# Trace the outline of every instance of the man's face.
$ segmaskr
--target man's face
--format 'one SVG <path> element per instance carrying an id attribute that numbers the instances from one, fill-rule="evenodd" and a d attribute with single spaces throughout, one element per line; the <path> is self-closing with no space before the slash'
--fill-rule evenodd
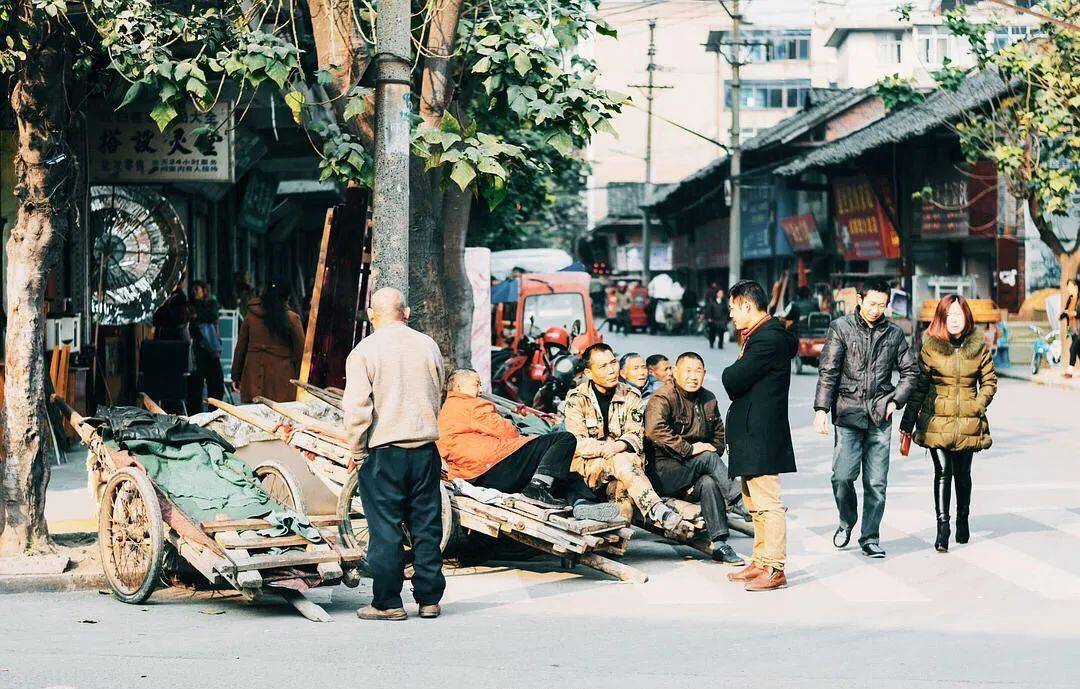
<path id="1" fill-rule="evenodd" d="M 693 393 L 701 389 L 704 381 L 705 373 L 705 368 L 702 363 L 691 357 L 685 357 L 676 364 L 674 371 L 675 382 L 678 387 L 686 392 Z"/>
<path id="2" fill-rule="evenodd" d="M 194 286 L 194 296 L 196 300 L 203 300 L 206 296 L 206 290 L 201 286 Z"/>
<path id="3" fill-rule="evenodd" d="M 482 387 L 480 378 L 478 374 L 474 373 L 473 374 L 464 376 L 456 383 L 456 392 L 469 397 L 478 397 L 481 391 Z"/>
<path id="4" fill-rule="evenodd" d="M 637 356 L 633 356 L 626 360 L 621 372 L 622 377 L 636 387 L 640 387 L 644 385 L 648 377 L 648 370 L 644 358 Z"/>
<path id="5" fill-rule="evenodd" d="M 617 386 L 619 373 L 618 361 L 613 352 L 607 351 L 600 351 L 593 353 L 584 372 L 586 377 L 598 387 L 602 389 L 609 389 Z"/>
<path id="6" fill-rule="evenodd" d="M 668 382 L 671 378 L 672 367 L 669 361 L 666 358 L 659 361 L 655 366 L 651 367 L 649 372 L 658 380 L 664 383 Z"/>
<path id="7" fill-rule="evenodd" d="M 889 302 L 889 294 L 872 290 L 857 299 L 860 306 L 860 311 L 864 319 L 869 323 L 874 323 L 882 317 Z"/>
<path id="8" fill-rule="evenodd" d="M 736 329 L 741 330 L 751 327 L 759 317 L 752 301 L 746 298 L 737 297 L 731 300 L 730 307 L 730 315 Z"/>

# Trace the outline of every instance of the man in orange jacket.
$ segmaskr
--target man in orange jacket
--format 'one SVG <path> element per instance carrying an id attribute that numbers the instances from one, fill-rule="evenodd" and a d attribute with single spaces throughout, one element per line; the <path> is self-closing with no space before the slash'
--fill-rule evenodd
<path id="1" fill-rule="evenodd" d="M 449 478 L 460 478 L 481 487 L 492 488 L 507 493 L 520 493 L 534 500 L 556 506 L 566 505 L 567 501 L 555 496 L 554 492 L 565 492 L 577 518 L 607 521 L 618 517 L 617 507 L 612 503 L 597 504 L 595 495 L 578 475 L 569 471 L 576 447 L 576 438 L 572 433 L 557 431 L 538 436 L 523 436 L 512 422 L 499 414 L 493 403 L 480 397 L 481 383 L 478 373 L 467 368 L 453 371 L 448 381 L 446 398 L 438 419 L 440 437 L 436 446 L 447 465 Z"/>

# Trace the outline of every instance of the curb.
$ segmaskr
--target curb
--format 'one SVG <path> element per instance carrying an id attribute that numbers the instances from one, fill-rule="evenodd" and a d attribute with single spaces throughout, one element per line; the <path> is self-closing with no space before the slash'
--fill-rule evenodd
<path id="1" fill-rule="evenodd" d="M 108 583 L 102 570 L 76 571 L 55 575 L 17 575 L 0 577 L 0 594 L 37 593 L 55 593 L 97 590 L 108 588 Z"/>
<path id="2" fill-rule="evenodd" d="M 1015 380 L 1019 380 L 1044 386 L 1049 387 L 1066 390 L 1080 390 L 1080 385 L 1062 380 L 1034 377 L 1029 374 L 999 368 L 995 371 L 999 377 Z"/>

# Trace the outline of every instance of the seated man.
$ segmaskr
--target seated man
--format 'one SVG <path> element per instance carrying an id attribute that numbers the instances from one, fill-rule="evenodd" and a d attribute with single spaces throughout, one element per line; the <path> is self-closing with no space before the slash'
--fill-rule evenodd
<path id="1" fill-rule="evenodd" d="M 633 387 L 645 398 L 645 389 L 648 382 L 648 372 L 645 360 L 641 355 L 636 352 L 630 352 L 622 356 L 619 360 L 619 380 Z"/>
<path id="2" fill-rule="evenodd" d="M 688 351 L 677 358 L 672 381 L 659 389 L 647 403 L 645 417 L 646 450 L 648 459 L 647 474 L 661 496 L 684 498 L 699 502 L 709 535 L 714 559 L 725 564 L 740 565 L 745 563 L 727 543 L 729 530 L 726 512 L 729 504 L 735 513 L 745 517 L 741 504 L 741 486 L 728 477 L 728 469 L 721 457 L 725 450 L 725 429 L 714 393 L 702 387 L 705 375 L 704 362 L 698 354 Z"/>
<path id="3" fill-rule="evenodd" d="M 553 491 L 558 480 L 572 504 L 575 518 L 608 521 L 619 517 L 619 511 L 613 503 L 596 504 L 596 497 L 579 476 L 569 471 L 576 444 L 575 436 L 566 432 L 554 432 L 539 436 L 523 436 L 511 421 L 501 416 L 491 402 L 480 397 L 481 383 L 479 375 L 474 370 L 458 369 L 448 379 L 446 400 L 440 411 L 438 421 L 440 436 L 436 444 L 443 459 L 447 463 L 449 478 L 461 478 L 474 484 L 508 493 L 520 493 L 534 500 L 556 506 L 566 505 L 566 501 L 556 498 Z"/>
<path id="4" fill-rule="evenodd" d="M 582 353 L 586 380 L 571 391 L 566 399 L 564 417 L 565 426 L 576 438 L 577 444 L 571 469 L 583 476 L 589 487 L 613 496 L 624 519 L 631 519 L 635 505 L 645 519 L 662 527 L 667 531 L 690 536 L 694 527 L 663 502 L 644 473 L 642 456 L 643 446 L 642 430 L 643 404 L 639 392 L 632 386 L 618 380 L 618 362 L 610 346 L 596 343 Z"/>

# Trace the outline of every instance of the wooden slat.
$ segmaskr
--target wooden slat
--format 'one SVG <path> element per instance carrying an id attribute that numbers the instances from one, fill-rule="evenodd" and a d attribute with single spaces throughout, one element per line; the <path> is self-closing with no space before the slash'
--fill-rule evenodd
<path id="1" fill-rule="evenodd" d="M 308 539 L 296 534 L 281 536 L 244 536 L 234 531 L 218 532 L 214 537 L 219 545 L 226 548 L 259 549 L 277 547 L 305 547 L 313 544 Z M 337 532 L 327 529 L 320 529 L 321 535 L 328 541 L 336 541 L 338 536 Z"/>
<path id="2" fill-rule="evenodd" d="M 256 530 L 272 527 L 270 523 L 263 519 L 238 519 L 236 520 L 218 520 L 202 522 L 199 526 L 205 532 L 209 534 L 224 531 L 236 530 L 237 531 Z M 312 525 L 318 527 L 336 527 L 341 521 L 337 515 L 320 515 L 316 516 L 309 516 L 309 520 Z"/>
<path id="3" fill-rule="evenodd" d="M 567 518 L 560 515 L 551 515 L 546 520 L 548 523 L 576 534 L 581 535 L 596 534 L 619 530 L 625 526 L 626 522 L 621 518 L 613 522 L 603 522 L 594 520 L 590 520 Z"/>
<path id="4" fill-rule="evenodd" d="M 337 561 L 338 557 L 337 553 L 330 551 L 312 552 L 303 551 L 285 553 L 274 555 L 258 555 L 232 558 L 237 572 L 285 567 L 291 567 Z"/>
<path id="5" fill-rule="evenodd" d="M 349 442 L 348 438 L 342 433 L 318 420 L 264 397 L 258 396 L 253 400 L 268 407 L 276 413 L 292 420 L 304 426 L 307 430 L 344 444 Z"/>

